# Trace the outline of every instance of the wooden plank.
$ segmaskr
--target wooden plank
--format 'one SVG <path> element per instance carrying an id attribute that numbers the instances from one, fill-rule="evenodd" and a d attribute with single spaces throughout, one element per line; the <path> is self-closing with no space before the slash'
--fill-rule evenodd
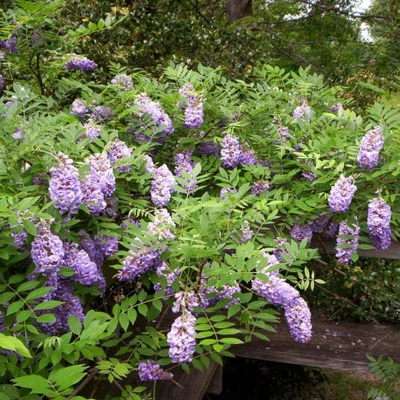
<path id="1" fill-rule="evenodd" d="M 223 387 L 223 367 L 219 365 L 218 365 L 217 369 L 212 379 L 208 388 L 207 387 L 206 393 L 210 394 L 219 395 L 222 393 Z"/>
<path id="2" fill-rule="evenodd" d="M 206 392 L 218 368 L 218 364 L 211 360 L 210 363 L 210 367 L 201 371 L 191 367 L 190 374 L 188 374 L 182 370 L 179 366 L 172 371 L 174 375 L 173 381 L 161 381 L 157 382 L 156 391 L 156 400 L 201 400 Z"/>
<path id="3" fill-rule="evenodd" d="M 275 326 L 277 333 L 266 333 L 271 341 L 267 342 L 254 337 L 251 343 L 233 347 L 232 351 L 236 356 L 257 359 L 325 368 L 347 371 L 369 372 L 368 366 L 369 362 L 365 355 L 377 357 L 381 355 L 392 358 L 400 363 L 400 328 L 394 326 L 382 325 L 358 324 L 342 322 L 338 323 L 330 322 L 320 317 L 313 319 L 313 336 L 311 341 L 306 344 L 297 343 L 293 340 L 285 323 Z"/>
<path id="4" fill-rule="evenodd" d="M 386 250 L 379 250 L 375 249 L 369 250 L 363 250 L 359 249 L 357 252 L 360 256 L 372 258 L 397 259 L 396 260 L 400 259 L 400 242 L 394 242 L 393 240 L 391 246 Z M 321 240 L 318 238 L 312 240 L 310 247 L 318 249 L 321 254 L 325 254 L 327 252 L 330 254 L 336 254 L 336 240 Z"/>

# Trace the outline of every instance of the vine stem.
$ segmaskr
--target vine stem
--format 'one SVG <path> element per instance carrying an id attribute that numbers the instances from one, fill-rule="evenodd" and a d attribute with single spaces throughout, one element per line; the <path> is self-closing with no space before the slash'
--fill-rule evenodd
<path id="1" fill-rule="evenodd" d="M 85 379 L 71 394 L 67 399 L 68 400 L 72 399 L 75 395 L 76 395 L 87 386 L 87 385 L 94 377 L 97 374 L 98 370 L 97 368 L 93 368 L 91 372 L 89 373 Z"/>

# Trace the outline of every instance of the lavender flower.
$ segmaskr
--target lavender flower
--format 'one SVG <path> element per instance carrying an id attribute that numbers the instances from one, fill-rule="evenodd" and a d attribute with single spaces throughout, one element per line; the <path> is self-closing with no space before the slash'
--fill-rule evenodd
<path id="1" fill-rule="evenodd" d="M 125 74 L 117 74 L 111 81 L 111 83 L 115 85 L 119 85 L 123 87 L 124 89 L 128 90 L 132 89 L 133 85 L 133 82 L 131 77 Z"/>
<path id="2" fill-rule="evenodd" d="M 199 301 L 195 293 L 192 291 L 184 292 L 186 291 L 181 291 L 175 294 L 175 299 L 176 299 L 173 305 L 172 310 L 174 313 L 185 312 L 186 310 L 191 312 L 195 309 L 193 308 L 199 307 Z"/>
<path id="3" fill-rule="evenodd" d="M 11 136 L 15 139 L 19 139 L 17 140 L 23 139 L 25 132 L 24 130 L 20 128 L 16 128 L 16 130 Z"/>
<path id="4" fill-rule="evenodd" d="M 322 215 L 316 219 L 312 221 L 311 221 L 310 225 L 313 232 L 316 233 L 322 233 L 327 228 L 330 221 L 332 217 L 332 214 L 324 214 L 326 215 Z"/>
<path id="5" fill-rule="evenodd" d="M 101 242 L 98 237 L 91 238 L 91 236 L 85 231 L 82 230 L 77 233 L 81 236 L 80 246 L 86 251 L 89 256 L 90 260 L 94 262 L 100 270 L 103 264 L 105 256 L 103 247 Z"/>
<path id="6" fill-rule="evenodd" d="M 273 256 L 275 256 L 279 263 L 284 263 L 285 261 L 282 256 L 283 255 L 289 256 L 289 254 L 285 247 L 289 242 L 286 238 L 278 237 L 273 241 L 276 243 L 277 247 L 273 252 Z"/>
<path id="7" fill-rule="evenodd" d="M 162 142 L 165 141 L 167 135 L 171 135 L 174 131 L 171 119 L 169 117 L 163 110 L 160 105 L 160 104 L 155 102 L 150 99 L 147 94 L 141 94 L 136 98 L 135 105 L 140 106 L 139 117 L 145 114 L 149 114 L 157 127 L 162 127 L 164 128 L 161 133 L 161 137 L 160 139 Z"/>
<path id="8" fill-rule="evenodd" d="M 239 163 L 244 165 L 255 164 L 259 163 L 258 159 L 257 158 L 254 154 L 254 150 L 248 149 L 243 146 L 240 146 L 240 148 Z"/>
<path id="9" fill-rule="evenodd" d="M 368 206 L 368 216 L 367 220 L 368 230 L 371 238 L 375 247 L 380 250 L 385 250 L 390 247 L 391 243 L 391 231 L 390 226 L 391 214 L 391 209 L 389 205 L 381 198 L 375 198 L 371 200 Z"/>
<path id="10" fill-rule="evenodd" d="M 172 174 L 164 163 L 161 167 L 154 169 L 153 174 L 153 180 L 152 180 L 150 193 L 153 204 L 159 207 L 165 207 L 169 202 L 172 194 L 174 190 L 173 186 L 177 184 Z"/>
<path id="11" fill-rule="evenodd" d="M 239 284 L 235 281 L 234 281 L 233 285 L 223 285 L 217 293 L 216 298 L 215 296 L 215 301 L 218 301 L 226 299 L 230 299 L 230 301 L 226 304 L 224 308 L 227 309 L 236 304 L 239 304 L 240 300 L 238 297 L 233 297 L 235 293 L 239 293 L 241 292 Z"/>
<path id="12" fill-rule="evenodd" d="M 330 111 L 331 110 L 337 113 L 337 114 L 340 118 L 344 118 L 345 114 L 344 113 L 344 108 L 342 104 L 341 103 L 337 103 L 330 107 Z"/>
<path id="13" fill-rule="evenodd" d="M 198 97 L 195 92 L 195 87 L 190 83 L 185 83 L 182 88 L 178 89 L 179 94 L 186 99 L 188 106 L 192 105 L 196 103 Z M 182 109 L 186 106 L 185 105 L 184 103 L 178 103 L 178 107 Z"/>
<path id="14" fill-rule="evenodd" d="M 290 233 L 290 236 L 298 242 L 300 243 L 303 239 L 307 239 L 307 243 L 311 242 L 313 233 L 312 226 L 309 224 L 304 225 L 300 225 L 296 223 L 293 227 Z"/>
<path id="15" fill-rule="evenodd" d="M 79 174 L 77 169 L 73 165 L 73 161 L 66 155 L 62 153 L 58 154 L 59 165 L 51 168 L 50 171 L 52 176 L 49 182 L 50 199 L 55 201 L 54 206 L 63 214 L 67 212 L 71 214 L 76 213 L 79 206 L 82 203 L 83 197 L 79 180 Z"/>
<path id="16" fill-rule="evenodd" d="M 79 56 L 74 56 L 69 59 L 65 64 L 65 68 L 69 71 L 73 71 L 77 70 L 86 72 L 90 72 L 97 68 L 97 64 L 93 61 L 85 57 Z"/>
<path id="17" fill-rule="evenodd" d="M 100 212 L 106 209 L 107 205 L 105 201 L 105 198 L 98 181 L 89 174 L 81 183 L 82 194 L 83 196 L 83 201 L 88 208 L 91 214 L 96 216 L 100 214 Z"/>
<path id="18" fill-rule="evenodd" d="M 367 169 L 371 169 L 377 166 L 379 157 L 379 153 L 383 147 L 384 143 L 384 138 L 382 134 L 382 128 L 379 126 L 369 131 L 368 131 L 362 139 L 360 145 L 360 147 L 357 159 L 361 167 Z"/>
<path id="19" fill-rule="evenodd" d="M 65 254 L 63 264 L 64 265 L 74 270 L 75 274 L 72 276 L 72 280 L 87 286 L 91 286 L 94 282 L 98 282 L 102 281 L 103 277 L 99 275 L 99 271 L 97 266 L 90 258 L 87 252 L 83 250 L 80 250 L 78 244 L 74 243 L 64 243 L 64 250 Z"/>
<path id="20" fill-rule="evenodd" d="M 184 126 L 190 129 L 194 129 L 198 128 L 202 125 L 203 121 L 203 104 L 200 100 L 197 104 L 192 105 L 188 105 L 185 110 L 185 117 Z"/>
<path id="21" fill-rule="evenodd" d="M 18 232 L 11 232 L 12 237 L 13 235 L 14 241 L 14 246 L 17 247 L 22 248 L 26 246 L 26 240 L 28 235 L 26 231 L 23 229 L 22 231 Z"/>
<path id="22" fill-rule="evenodd" d="M 197 148 L 199 154 L 202 155 L 209 156 L 214 155 L 217 159 L 219 156 L 219 148 L 217 144 L 210 141 L 205 141 L 207 142 L 200 143 Z"/>
<path id="23" fill-rule="evenodd" d="M 175 227 L 175 224 L 172 219 L 167 209 L 163 209 L 159 209 L 155 210 L 154 218 L 153 221 L 148 224 L 147 229 L 150 233 L 158 237 L 158 240 L 169 239 L 173 239 L 175 236 L 170 227 Z"/>
<path id="24" fill-rule="evenodd" d="M 270 188 L 270 184 L 268 181 L 264 180 L 259 180 L 254 183 L 251 189 L 251 193 L 256 196 L 258 196 L 262 193 L 268 194 Z"/>
<path id="25" fill-rule="evenodd" d="M 249 223 L 246 219 L 243 223 L 242 227 L 240 228 L 241 234 L 239 237 L 239 239 L 240 243 L 244 243 L 248 241 L 252 238 L 253 234 L 253 232 L 250 227 Z"/>
<path id="26" fill-rule="evenodd" d="M 100 136 L 100 132 L 101 130 L 100 126 L 98 126 L 92 123 L 86 123 L 84 124 L 85 132 L 84 137 L 87 137 L 93 140 L 98 137 Z"/>
<path id="27" fill-rule="evenodd" d="M 173 362 L 183 364 L 192 361 L 193 353 L 194 355 L 196 342 L 195 340 L 196 332 L 194 328 L 196 323 L 196 318 L 188 311 L 184 311 L 180 317 L 176 318 L 171 327 L 170 331 L 167 335 L 167 340 L 169 347 L 169 355 Z"/>
<path id="28" fill-rule="evenodd" d="M 156 270 L 158 276 L 161 277 L 165 277 L 167 284 L 164 290 L 166 296 L 171 296 L 174 292 L 173 284 L 175 280 L 179 275 L 180 273 L 180 269 L 178 268 L 172 271 L 168 265 L 165 261 L 162 261 L 159 265 Z M 154 285 L 154 290 L 157 292 L 162 290 L 163 289 L 161 283 L 158 283 Z"/>
<path id="29" fill-rule="evenodd" d="M 224 166 L 228 168 L 234 168 L 238 166 L 240 162 L 240 157 L 242 153 L 240 147 L 239 142 L 239 138 L 230 135 L 226 135 L 222 140 L 221 159 Z"/>
<path id="30" fill-rule="evenodd" d="M 220 192 L 220 198 L 222 199 L 226 199 L 228 195 L 228 193 L 237 193 L 237 190 L 233 188 L 222 188 Z"/>
<path id="31" fill-rule="evenodd" d="M 2 92 L 6 87 L 6 83 L 3 76 L 1 74 L 0 77 L 0 95 Z"/>
<path id="32" fill-rule="evenodd" d="M 110 144 L 110 149 L 108 153 L 109 158 L 112 165 L 120 161 L 124 158 L 128 158 L 131 156 L 132 152 L 132 148 L 130 148 L 122 141 L 117 138 Z M 117 167 L 120 172 L 129 172 L 131 171 L 131 167 L 127 164 L 124 164 Z"/>
<path id="33" fill-rule="evenodd" d="M 285 317 L 289 327 L 290 332 L 293 337 L 297 342 L 306 343 L 310 341 L 312 334 L 311 313 L 309 308 L 307 304 L 302 297 L 298 297 L 291 306 L 285 307 Z"/>
<path id="34" fill-rule="evenodd" d="M 273 142 L 276 144 L 285 144 L 289 138 L 291 138 L 288 127 L 282 126 L 277 126 L 276 129 L 278 133 L 278 139 Z"/>
<path id="35" fill-rule="evenodd" d="M 181 186 L 188 192 L 190 192 L 197 188 L 196 178 L 193 174 L 193 162 L 191 161 L 191 157 L 192 151 L 188 152 L 189 151 L 181 151 L 176 154 L 174 159 L 175 163 L 175 175 L 187 181 L 187 184 Z M 184 176 L 184 172 L 185 173 L 191 176 L 190 181 Z"/>
<path id="36" fill-rule="evenodd" d="M 153 161 L 151 157 L 147 155 L 146 154 L 143 158 L 143 159 L 145 163 L 145 171 L 153 173 L 153 172 L 155 169 Z"/>
<path id="37" fill-rule="evenodd" d="M 90 111 L 84 103 L 79 99 L 75 99 L 72 104 L 72 106 L 71 113 L 76 116 L 84 120 L 87 118 L 90 113 Z"/>
<path id="38" fill-rule="evenodd" d="M 139 379 L 142 381 L 168 380 L 173 379 L 173 374 L 169 372 L 164 371 L 160 366 L 153 361 L 140 362 L 138 366 L 138 371 Z"/>
<path id="39" fill-rule="evenodd" d="M 104 123 L 111 120 L 112 119 L 114 115 L 114 111 L 109 107 L 103 106 L 94 106 L 92 110 L 91 117 L 93 120 L 99 123 Z"/>
<path id="40" fill-rule="evenodd" d="M 111 197 L 111 196 L 115 190 L 115 177 L 111 166 L 110 161 L 104 153 L 100 154 L 98 153 L 91 156 L 85 161 L 90 164 L 90 178 L 93 183 L 97 186 L 106 197 Z"/>
<path id="41" fill-rule="evenodd" d="M 306 180 L 313 181 L 317 179 L 317 175 L 314 173 L 308 170 L 303 170 L 302 173 L 302 177 L 306 179 Z"/>
<path id="42" fill-rule="evenodd" d="M 19 51 L 17 44 L 17 39 L 14 37 L 9 38 L 11 39 L 6 40 L 0 39 L 0 49 L 4 51 L 12 54 L 16 54 L 20 52 Z"/>
<path id="43" fill-rule="evenodd" d="M 144 246 L 136 251 L 132 250 L 128 251 L 133 255 L 128 257 L 124 260 L 124 264 L 123 268 L 118 271 L 118 278 L 120 281 L 133 280 L 139 276 L 144 274 L 157 267 L 160 262 L 160 249 L 154 250 Z"/>
<path id="44" fill-rule="evenodd" d="M 357 187 L 353 184 L 354 180 L 352 176 L 345 178 L 342 174 L 339 179 L 331 189 L 330 195 L 328 201 L 331 211 L 335 213 L 345 213 L 348 209 L 352 200 Z"/>
<path id="45" fill-rule="evenodd" d="M 62 263 L 64 256 L 64 250 L 62 240 L 57 236 L 52 234 L 50 228 L 42 223 L 39 227 L 38 236 L 36 236 L 32 243 L 31 256 L 36 268 L 35 273 L 42 273 L 45 275 L 58 271 Z"/>
<path id="46" fill-rule="evenodd" d="M 337 233 L 339 228 L 339 222 L 337 221 L 333 221 L 329 223 L 325 231 L 324 232 L 324 237 L 330 239 L 336 236 Z"/>
<path id="47" fill-rule="evenodd" d="M 95 235 L 94 240 L 99 242 L 101 247 L 101 250 L 106 257 L 112 256 L 117 254 L 118 252 L 119 245 L 118 243 L 118 239 L 115 237 L 102 234 L 97 234 L 99 235 Z"/>
<path id="48" fill-rule="evenodd" d="M 296 122 L 297 119 L 305 120 L 305 116 L 307 116 L 307 118 L 310 118 L 311 116 L 311 109 L 309 105 L 303 100 L 302 104 L 300 106 L 296 107 L 294 111 L 293 112 L 293 118 Z"/>
<path id="49" fill-rule="evenodd" d="M 336 257 L 341 264 L 348 264 L 351 260 L 351 255 L 357 252 L 359 241 L 359 237 L 360 227 L 354 224 L 351 228 L 346 221 L 341 221 L 339 227 L 339 235 L 337 238 Z M 340 236 L 349 236 L 352 238 L 344 238 Z M 340 248 L 341 245 L 345 245 L 344 248 Z"/>

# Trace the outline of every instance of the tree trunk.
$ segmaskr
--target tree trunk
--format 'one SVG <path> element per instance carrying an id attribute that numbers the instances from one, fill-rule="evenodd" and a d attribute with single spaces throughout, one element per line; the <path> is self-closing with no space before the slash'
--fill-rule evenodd
<path id="1" fill-rule="evenodd" d="M 252 15 L 252 0 L 227 0 L 226 6 L 227 12 L 227 18 L 229 23 L 231 23 L 239 19 Z"/>

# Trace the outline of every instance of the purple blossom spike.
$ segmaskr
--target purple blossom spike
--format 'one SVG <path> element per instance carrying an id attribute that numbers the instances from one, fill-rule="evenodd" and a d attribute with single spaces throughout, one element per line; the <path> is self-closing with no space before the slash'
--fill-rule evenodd
<path id="1" fill-rule="evenodd" d="M 149 114 L 157 127 L 162 127 L 164 128 L 161 133 L 161 142 L 165 142 L 166 136 L 173 134 L 174 130 L 171 120 L 168 115 L 164 112 L 159 103 L 153 102 L 147 94 L 140 94 L 136 99 L 134 104 L 140 107 L 139 112 L 139 117 L 145 114 Z"/>
<path id="2" fill-rule="evenodd" d="M 153 361 L 140 362 L 138 366 L 138 371 L 139 379 L 144 382 L 146 381 L 165 380 L 169 380 L 173 378 L 173 374 L 169 372 L 164 371 L 160 366 Z"/>
<path id="3" fill-rule="evenodd" d="M 296 121 L 298 119 L 305 121 L 305 117 L 310 118 L 311 118 L 311 108 L 304 100 L 301 105 L 295 108 L 295 109 L 293 112 L 293 119 Z"/>
<path id="4" fill-rule="evenodd" d="M 187 192 L 190 192 L 197 188 L 196 178 L 193 174 L 193 162 L 191 161 L 191 157 L 192 151 L 188 152 L 189 151 L 181 151 L 176 154 L 174 159 L 175 163 L 175 175 L 183 179 L 187 180 L 183 173 L 186 173 L 192 177 L 187 181 L 187 185 L 181 185 Z"/>
<path id="5" fill-rule="evenodd" d="M 167 206 L 170 200 L 171 195 L 174 191 L 173 186 L 177 184 L 174 177 L 165 164 L 164 163 L 161 167 L 154 169 L 153 174 L 153 180 L 152 180 L 150 193 L 151 195 L 151 199 L 154 205 L 159 207 L 163 207 Z"/>
<path id="6" fill-rule="evenodd" d="M 38 236 L 36 236 L 32 243 L 31 256 L 33 261 L 36 266 L 35 273 L 42 273 L 45 275 L 58 271 L 62 263 L 64 256 L 64 251 L 63 244 L 60 238 L 52 233 L 49 227 L 43 224 L 39 226 Z"/>
<path id="7" fill-rule="evenodd" d="M 233 285 L 223 285 L 217 293 L 215 300 L 218 301 L 226 299 L 230 299 L 229 303 L 223 308 L 228 309 L 235 304 L 239 304 L 240 300 L 238 297 L 233 297 L 234 294 L 239 293 L 241 292 L 239 284 L 235 281 L 234 281 Z"/>
<path id="8" fill-rule="evenodd" d="M 330 195 L 328 201 L 330 208 L 333 213 L 344 213 L 348 210 L 354 195 L 357 188 L 354 184 L 354 179 L 351 175 L 346 179 L 342 174 L 339 179 L 331 189 Z"/>
<path id="9" fill-rule="evenodd" d="M 105 153 L 100 154 L 98 153 L 89 157 L 86 162 L 90 164 L 90 178 L 106 197 L 111 197 L 111 196 L 115 190 L 115 176 L 114 176 L 110 161 Z"/>
<path id="10" fill-rule="evenodd" d="M 284 263 L 285 261 L 282 256 L 283 255 L 289 256 L 289 254 L 285 247 L 289 242 L 286 238 L 278 237 L 273 241 L 276 243 L 277 247 L 274 251 L 273 254 L 279 262 L 280 263 Z"/>
<path id="11" fill-rule="evenodd" d="M 104 123 L 108 121 L 112 120 L 113 116 L 114 116 L 114 112 L 110 107 L 104 106 L 96 106 L 92 108 L 91 118 L 98 123 Z"/>
<path id="12" fill-rule="evenodd" d="M 122 86 L 124 89 L 129 90 L 133 88 L 133 83 L 132 79 L 129 75 L 123 74 L 118 74 L 111 80 L 111 84 Z"/>
<path id="13" fill-rule="evenodd" d="M 94 283 L 102 281 L 103 277 L 99 275 L 99 271 L 97 266 L 90 258 L 87 252 L 83 250 L 80 250 L 78 244 L 74 243 L 64 243 L 64 248 L 65 254 L 63 264 L 64 265 L 74 270 L 75 274 L 70 278 L 73 280 L 83 285 L 90 286 Z"/>
<path id="14" fill-rule="evenodd" d="M 90 111 L 84 103 L 79 99 L 75 99 L 72 104 L 72 106 L 71 113 L 76 116 L 84 120 L 87 118 L 90 113 Z"/>
<path id="15" fill-rule="evenodd" d="M 239 239 L 240 243 L 244 243 L 250 240 L 251 240 L 252 236 L 253 236 L 253 232 L 248 221 L 246 219 L 243 223 L 242 227 L 240 229 L 241 234 L 239 235 Z"/>
<path id="16" fill-rule="evenodd" d="M 233 188 L 222 188 L 220 192 L 220 198 L 222 199 L 226 199 L 228 195 L 228 193 L 237 193 L 237 190 Z"/>
<path id="17" fill-rule="evenodd" d="M 259 163 L 259 162 L 257 158 L 254 154 L 254 150 L 250 149 L 248 149 L 244 146 L 240 146 L 240 150 L 239 163 L 244 165 L 255 164 Z"/>
<path id="18" fill-rule="evenodd" d="M 361 167 L 367 169 L 372 169 L 377 166 L 379 158 L 379 154 L 384 144 L 384 138 L 382 134 L 382 128 L 378 126 L 377 127 L 367 132 L 361 141 L 358 155 L 357 159 Z"/>
<path id="19" fill-rule="evenodd" d="M 312 239 L 313 232 L 312 227 L 310 224 L 302 225 L 300 225 L 296 223 L 293 227 L 290 233 L 290 236 L 298 242 L 300 243 L 303 239 L 307 239 L 307 242 L 310 243 Z"/>
<path id="20" fill-rule="evenodd" d="M 185 110 L 185 117 L 184 126 L 190 129 L 194 129 L 198 128 L 202 125 L 204 116 L 203 113 L 203 104 L 200 100 L 197 104 L 192 105 L 188 105 Z"/>
<path id="21" fill-rule="evenodd" d="M 105 201 L 105 198 L 98 181 L 89 175 L 81 182 L 81 186 L 83 197 L 83 201 L 88 208 L 91 214 L 96 216 L 100 214 L 100 212 L 106 209 L 107 205 Z"/>
<path id="22" fill-rule="evenodd" d="M 83 200 L 83 195 L 81 189 L 78 170 L 73 165 L 73 161 L 66 155 L 59 152 L 58 157 L 59 162 L 57 166 L 52 167 L 50 170 L 52 176 L 49 183 L 50 200 L 55 201 L 54 206 L 63 214 L 67 212 L 72 214 L 76 213 L 79 206 Z"/>
<path id="23" fill-rule="evenodd" d="M 240 157 L 242 153 L 240 147 L 239 138 L 229 135 L 225 135 L 222 141 L 221 147 L 221 159 L 224 166 L 228 168 L 234 168 L 238 166 L 240 162 Z"/>
<path id="24" fill-rule="evenodd" d="M 385 250 L 390 247 L 391 243 L 391 235 L 390 222 L 392 213 L 389 205 L 381 198 L 375 198 L 371 200 L 368 206 L 368 215 L 367 222 L 369 234 L 375 247 L 380 250 Z"/>
<path id="25" fill-rule="evenodd" d="M 311 222 L 310 224 L 313 232 L 316 233 L 323 233 L 327 228 L 330 221 L 332 217 L 332 214 L 324 214 L 326 215 L 322 215 L 316 219 L 312 221 Z"/>
<path id="26" fill-rule="evenodd" d="M 109 257 L 117 254 L 118 252 L 119 245 L 118 243 L 118 239 L 115 237 L 102 234 L 97 234 L 99 235 L 95 235 L 94 240 L 99 242 L 101 247 L 101 251 L 103 252 L 104 256 Z"/>
<path id="27" fill-rule="evenodd" d="M 210 141 L 206 141 L 199 144 L 197 148 L 199 154 L 202 155 L 209 156 L 214 155 L 217 159 L 219 156 L 219 148 L 217 144 Z"/>
<path id="28" fill-rule="evenodd" d="M 333 221 L 329 223 L 326 229 L 323 233 L 324 237 L 330 239 L 336 236 L 338 232 L 339 228 L 339 222 L 337 221 Z"/>
<path id="29" fill-rule="evenodd" d="M 185 83 L 182 88 L 179 89 L 179 94 L 186 99 L 188 105 L 192 105 L 196 103 L 198 95 L 195 92 L 195 88 L 193 84 L 189 83 Z M 185 105 L 184 103 L 178 103 L 178 107 L 182 109 L 186 106 Z"/>
<path id="30" fill-rule="evenodd" d="M 265 180 L 259 180 L 254 183 L 251 189 L 251 193 L 256 196 L 258 196 L 262 193 L 268 194 L 266 193 L 268 193 L 271 186 L 269 182 Z"/>
<path id="31" fill-rule="evenodd" d="M 93 61 L 85 57 L 79 56 L 74 56 L 69 59 L 65 64 L 65 68 L 69 71 L 73 71 L 80 70 L 78 71 L 90 72 L 96 69 L 97 68 L 97 64 Z"/>
<path id="32" fill-rule="evenodd" d="M 348 264 L 351 260 L 351 255 L 357 252 L 358 248 L 360 227 L 357 225 L 349 226 L 346 221 L 342 221 L 339 225 L 339 231 L 337 239 L 336 257 L 341 264 Z M 346 245 L 345 248 L 339 248 L 340 245 Z M 350 238 L 344 238 L 340 236 L 350 236 Z"/>
<path id="33" fill-rule="evenodd" d="M 104 262 L 105 256 L 102 244 L 97 236 L 93 238 L 85 231 L 82 230 L 78 232 L 81 237 L 80 245 L 82 249 L 86 251 L 89 256 L 91 261 L 95 263 L 100 270 Z"/>
<path id="34" fill-rule="evenodd" d="M 132 250 L 128 251 L 133 255 L 128 257 L 124 260 L 124 264 L 123 268 L 118 271 L 118 278 L 120 281 L 133 280 L 139 276 L 144 274 L 154 269 L 159 265 L 160 261 L 160 255 L 161 251 L 160 249 L 154 250 L 144 246 L 136 251 Z"/>
<path id="35" fill-rule="evenodd" d="M 11 39 L 6 40 L 0 39 L 0 49 L 6 52 L 13 54 L 18 54 L 19 52 L 17 40 L 17 38 L 13 37 L 9 38 Z"/>
<path id="36" fill-rule="evenodd" d="M 310 341 L 312 336 L 312 332 L 311 313 L 309 308 L 307 304 L 303 298 L 298 297 L 291 306 L 285 307 L 285 317 L 289 327 L 290 332 L 294 339 L 298 342 L 302 343 L 306 343 Z"/>
<path id="37" fill-rule="evenodd" d="M 6 83 L 3 76 L 1 74 L 0 77 L 0 95 L 6 87 Z"/>
<path id="38" fill-rule="evenodd" d="M 178 268 L 172 271 L 168 265 L 165 261 L 162 261 L 156 270 L 158 276 L 161 277 L 165 277 L 167 284 L 164 290 L 166 296 L 171 296 L 174 292 L 173 284 L 176 279 L 180 274 L 180 269 Z M 163 290 L 161 283 L 158 283 L 154 285 L 154 290 L 157 292 Z"/>
<path id="39" fill-rule="evenodd" d="M 276 130 L 278 133 L 278 139 L 273 142 L 276 144 L 285 144 L 289 138 L 291 138 L 288 127 L 282 126 L 278 126 L 277 125 Z"/>
<path id="40" fill-rule="evenodd" d="M 20 128 L 16 128 L 16 130 L 11 136 L 15 139 L 19 139 L 17 140 L 23 139 L 25 132 L 24 130 Z"/>
<path id="41" fill-rule="evenodd" d="M 314 173 L 308 170 L 303 170 L 302 173 L 302 177 L 307 180 L 309 181 L 313 181 L 317 179 L 317 175 Z"/>
<path id="42" fill-rule="evenodd" d="M 101 130 L 100 126 L 96 125 L 92 123 L 86 123 L 84 124 L 85 132 L 83 136 L 86 137 L 90 138 L 92 140 L 100 136 L 100 132 Z"/>
<path id="43" fill-rule="evenodd" d="M 195 339 L 196 333 L 195 329 L 196 319 L 189 311 L 184 311 L 180 317 L 176 318 L 171 327 L 171 329 L 167 335 L 167 340 L 169 347 L 169 355 L 173 362 L 176 363 L 184 364 L 192 361 L 193 353 L 194 355 L 196 342 Z"/>
<path id="44" fill-rule="evenodd" d="M 117 138 L 110 144 L 110 149 L 108 153 L 110 161 L 112 165 L 120 161 L 125 158 L 129 158 L 131 156 L 132 152 L 132 148 L 128 147 L 125 143 Z M 120 172 L 130 172 L 131 168 L 129 164 L 124 164 L 117 167 Z"/>
<path id="45" fill-rule="evenodd" d="M 169 239 L 173 239 L 175 236 L 171 229 L 176 226 L 170 215 L 167 209 L 164 208 L 155 210 L 154 218 L 153 221 L 148 223 L 147 229 L 150 233 L 158 237 L 158 240 Z"/>
<path id="46" fill-rule="evenodd" d="M 153 173 L 154 169 L 155 171 L 154 163 L 151 157 L 147 155 L 146 154 L 143 158 L 143 159 L 145 163 L 145 171 L 148 172 Z"/>
<path id="47" fill-rule="evenodd" d="M 183 291 L 179 291 L 179 292 L 175 294 L 175 301 L 171 310 L 175 313 L 183 312 L 187 310 L 191 312 L 195 309 L 193 308 L 199 307 L 199 301 L 194 291 L 189 291 L 187 292 Z"/>

